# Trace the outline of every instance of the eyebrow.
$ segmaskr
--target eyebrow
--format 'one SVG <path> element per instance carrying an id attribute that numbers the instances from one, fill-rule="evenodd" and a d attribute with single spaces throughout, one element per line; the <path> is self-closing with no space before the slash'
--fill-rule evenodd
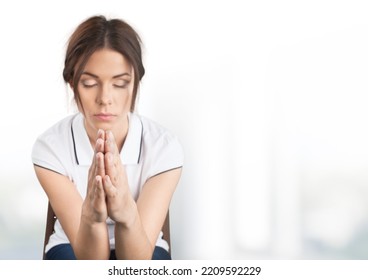
<path id="1" fill-rule="evenodd" d="M 113 79 L 121 77 L 126 76 L 132 76 L 128 73 L 121 73 L 123 74 L 119 74 L 112 77 L 113 78 L 115 78 Z M 99 77 L 96 75 L 86 71 L 84 72 L 82 72 L 82 76 L 83 74 L 91 76 L 98 79 Z"/>

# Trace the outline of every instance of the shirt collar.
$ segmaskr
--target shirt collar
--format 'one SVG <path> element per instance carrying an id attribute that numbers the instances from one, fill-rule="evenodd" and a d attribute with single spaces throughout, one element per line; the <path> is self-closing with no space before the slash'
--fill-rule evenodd
<path id="1" fill-rule="evenodd" d="M 129 124 L 128 133 L 123 146 L 120 156 L 123 164 L 138 164 L 140 160 L 142 139 L 143 133 L 143 126 L 141 121 L 139 117 L 133 113 L 129 113 L 128 117 L 129 119 Z M 86 131 L 84 125 L 84 118 L 82 114 L 78 113 L 74 118 L 71 125 L 71 134 L 73 143 L 75 158 L 78 165 L 91 165 L 94 151 L 91 145 Z"/>

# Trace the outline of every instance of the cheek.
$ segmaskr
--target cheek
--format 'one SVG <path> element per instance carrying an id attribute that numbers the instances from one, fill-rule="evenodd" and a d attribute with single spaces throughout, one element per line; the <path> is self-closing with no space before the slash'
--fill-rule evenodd
<path id="1" fill-rule="evenodd" d="M 120 92 L 118 95 L 118 99 L 119 97 L 120 101 L 123 101 L 124 103 L 124 104 L 131 101 L 132 99 L 133 94 L 131 90 L 129 88 L 127 89 L 123 92 Z"/>
<path id="2" fill-rule="evenodd" d="M 96 99 L 97 92 L 95 90 L 89 89 L 87 90 L 82 88 L 82 89 L 79 90 L 79 100 L 83 105 L 89 103 L 94 102 Z"/>
<path id="3" fill-rule="evenodd" d="M 91 110 L 94 105 L 94 100 L 92 99 L 90 94 L 86 94 L 80 91 L 79 94 L 79 100 L 75 100 L 79 113 L 80 111 L 84 116 L 86 112 L 91 111 Z"/>
<path id="4" fill-rule="evenodd" d="M 123 106 L 124 108 L 122 109 L 127 110 L 125 109 L 130 108 L 130 105 L 132 101 L 132 94 L 130 93 L 128 93 L 124 95 L 121 99 L 119 103 L 124 105 Z"/>
<path id="5" fill-rule="evenodd" d="M 118 103 L 117 104 L 118 108 L 119 108 L 118 110 L 123 113 L 126 113 L 130 111 L 131 101 L 131 96 L 129 95 L 128 97 L 128 95 L 124 98 L 120 99 Z"/>
<path id="6" fill-rule="evenodd" d="M 85 117 L 85 112 L 86 108 L 86 106 L 88 110 L 88 106 L 85 105 L 81 99 L 78 100 L 80 101 L 76 100 L 75 101 L 76 105 L 79 112 L 83 114 Z"/>

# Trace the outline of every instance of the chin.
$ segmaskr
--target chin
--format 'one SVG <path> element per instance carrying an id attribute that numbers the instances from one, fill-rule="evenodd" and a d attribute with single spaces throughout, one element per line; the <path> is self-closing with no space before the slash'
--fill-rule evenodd
<path id="1" fill-rule="evenodd" d="M 99 124 L 95 126 L 97 131 L 100 129 L 104 130 L 105 131 L 112 130 L 113 126 L 108 124 Z"/>

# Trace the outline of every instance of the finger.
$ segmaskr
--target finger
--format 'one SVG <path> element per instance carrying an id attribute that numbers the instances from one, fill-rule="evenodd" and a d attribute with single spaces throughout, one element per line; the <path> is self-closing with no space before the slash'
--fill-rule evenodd
<path id="1" fill-rule="evenodd" d="M 113 184 L 116 185 L 117 181 L 118 170 L 114 161 L 114 157 L 112 153 L 111 152 L 107 152 L 105 155 L 104 160 L 105 172 L 106 172 L 105 174 L 109 176 Z"/>
<path id="2" fill-rule="evenodd" d="M 94 181 L 93 200 L 93 207 L 98 211 L 99 211 L 103 210 L 106 203 L 106 197 L 102 181 L 102 177 L 100 176 L 96 176 Z"/>
<path id="3" fill-rule="evenodd" d="M 95 152 L 100 152 L 104 153 L 104 146 L 105 138 L 105 134 L 104 130 L 100 129 L 99 129 L 97 134 L 97 138 L 95 148 Z"/>
<path id="4" fill-rule="evenodd" d="M 100 176 L 102 177 L 105 176 L 105 171 L 104 154 L 102 152 L 98 152 L 95 157 L 96 159 L 95 176 L 99 175 Z"/>
<path id="5" fill-rule="evenodd" d="M 91 184 L 88 184 L 87 193 L 87 195 L 92 202 L 93 202 L 94 198 L 96 194 L 96 189 L 98 185 L 98 181 L 97 183 L 98 178 L 96 177 L 102 177 L 100 176 L 94 176 L 92 179 Z"/>
<path id="6" fill-rule="evenodd" d="M 91 165 L 89 169 L 88 176 L 88 181 L 94 180 L 92 179 L 97 175 L 96 171 L 97 163 L 96 146 L 95 148 L 95 151 L 94 156 L 93 156 Z"/>
<path id="7" fill-rule="evenodd" d="M 94 155 L 92 161 L 92 163 L 89 169 L 88 174 L 88 179 L 87 192 L 87 196 L 91 188 L 93 188 L 95 177 L 97 175 L 96 171 L 97 165 L 97 157 L 98 156 Z"/>
<path id="8" fill-rule="evenodd" d="M 105 138 L 106 138 L 105 143 L 105 152 L 110 152 L 114 154 L 119 154 L 119 150 L 117 146 L 116 141 L 112 132 L 110 131 L 106 131 Z"/>
<path id="9" fill-rule="evenodd" d="M 113 156 L 113 162 L 116 169 L 119 170 L 120 167 L 121 169 L 122 164 L 120 156 L 120 153 L 118 148 L 113 134 L 110 130 L 106 132 L 106 136 L 107 140 L 105 141 L 106 149 L 105 151 L 106 153 L 110 152 Z M 114 181 L 113 182 L 114 184 Z"/>
<path id="10" fill-rule="evenodd" d="M 107 175 L 103 177 L 103 185 L 105 193 L 108 199 L 109 197 L 111 198 L 116 196 L 117 195 L 117 191 L 112 182 L 109 176 Z"/>
<path id="11" fill-rule="evenodd" d="M 99 174 L 99 172 L 101 173 L 98 169 L 98 160 L 100 156 L 97 156 L 97 153 L 104 153 L 104 148 L 105 132 L 101 129 L 99 129 L 97 133 L 97 138 L 96 143 L 94 149 L 94 156 L 93 156 L 91 165 L 88 172 L 88 182 L 87 194 L 88 194 L 90 187 L 93 186 L 95 177 L 97 175 L 101 175 L 102 177 L 105 173 Z"/>
<path id="12" fill-rule="evenodd" d="M 95 148 L 94 150 L 95 154 L 99 152 L 104 153 L 104 149 L 105 150 L 104 148 L 105 144 L 104 145 L 105 141 L 103 139 L 99 138 L 96 141 Z"/>
<path id="13" fill-rule="evenodd" d="M 102 138 L 98 138 L 96 141 L 96 143 L 94 149 L 94 156 L 92 159 L 92 161 L 91 166 L 89 170 L 89 174 L 88 179 L 90 180 L 94 179 L 92 178 L 97 175 L 96 171 L 97 161 L 97 153 L 104 153 L 104 141 Z M 99 130 L 98 135 L 104 137 L 104 134 L 102 130 Z"/>
<path id="14" fill-rule="evenodd" d="M 98 175 L 95 177 L 94 184 L 94 198 L 98 200 L 105 199 L 105 195 L 102 181 L 102 177 Z"/>
<path id="15" fill-rule="evenodd" d="M 97 133 L 97 138 L 102 138 L 100 139 L 105 140 L 105 131 L 101 129 L 99 129 Z"/>

